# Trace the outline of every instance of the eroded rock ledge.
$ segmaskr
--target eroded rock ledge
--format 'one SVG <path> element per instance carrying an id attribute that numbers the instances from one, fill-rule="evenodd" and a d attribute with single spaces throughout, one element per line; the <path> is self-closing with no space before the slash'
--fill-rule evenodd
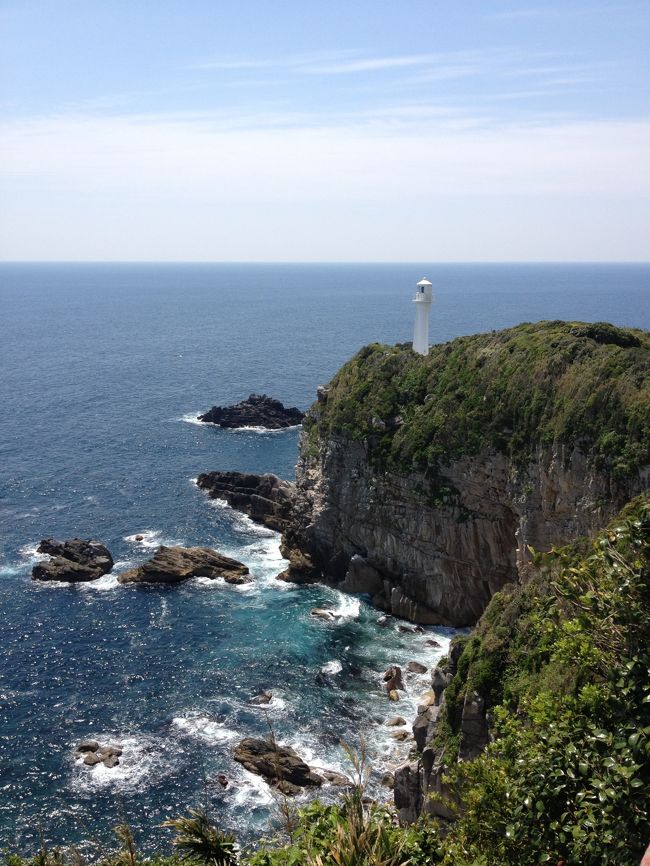
<path id="1" fill-rule="evenodd" d="M 181 582 L 193 577 L 222 578 L 228 583 L 239 584 L 250 582 L 251 578 L 247 566 L 212 549 L 199 547 L 191 548 L 161 546 L 150 560 L 138 567 L 125 572 L 118 577 L 119 583 L 152 583 L 173 584 Z"/>
<path id="2" fill-rule="evenodd" d="M 260 475 L 230 471 L 216 471 L 201 474 L 197 479 L 197 486 L 207 492 L 211 498 L 224 500 L 232 507 L 248 515 L 251 519 L 276 531 L 282 532 L 287 526 L 292 513 L 296 498 L 296 487 L 293 483 L 283 480 L 272 474 Z"/>
<path id="3" fill-rule="evenodd" d="M 214 406 L 207 412 L 197 417 L 199 421 L 216 424 L 225 428 L 237 428 L 255 426 L 264 427 L 268 429 L 280 429 L 301 424 L 304 416 L 303 412 L 295 407 L 286 407 L 278 400 L 265 395 L 252 394 L 245 400 L 232 406 L 226 407 Z"/>

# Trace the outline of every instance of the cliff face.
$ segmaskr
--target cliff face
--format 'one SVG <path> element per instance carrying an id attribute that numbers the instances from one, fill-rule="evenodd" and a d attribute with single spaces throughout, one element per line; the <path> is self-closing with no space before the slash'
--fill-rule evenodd
<path id="1" fill-rule="evenodd" d="M 650 342 L 644 332 L 564 323 L 542 323 L 454 341 L 421 358 L 405 347 L 367 347 L 340 372 L 328 388 L 322 388 L 305 424 L 297 470 L 296 503 L 282 540 L 295 578 L 322 576 L 353 592 L 369 592 L 377 605 L 401 617 L 425 623 L 468 625 L 476 621 L 493 595 L 505 584 L 525 576 L 530 546 L 541 551 L 597 531 L 631 498 L 649 488 L 647 413 Z"/>
<path id="2" fill-rule="evenodd" d="M 322 443 L 315 457 L 303 452 L 297 467 L 298 504 L 284 539 L 290 561 L 297 550 L 309 556 L 312 565 L 328 578 L 341 581 L 340 588 L 353 592 L 369 592 L 378 606 L 394 614 L 417 622 L 462 625 L 474 624 L 493 595 L 503 585 L 525 575 L 529 546 L 542 551 L 602 528 L 629 498 L 649 487 L 648 469 L 638 472 L 623 485 L 613 486 L 607 476 L 589 469 L 584 456 L 577 448 L 569 451 L 560 446 L 538 449 L 537 457 L 523 468 L 514 466 L 507 456 L 492 450 L 459 459 L 443 469 L 444 486 L 455 492 L 444 495 L 445 501 L 431 502 L 430 483 L 421 473 L 401 475 L 390 472 L 379 473 L 371 466 L 365 445 L 338 437 Z"/>

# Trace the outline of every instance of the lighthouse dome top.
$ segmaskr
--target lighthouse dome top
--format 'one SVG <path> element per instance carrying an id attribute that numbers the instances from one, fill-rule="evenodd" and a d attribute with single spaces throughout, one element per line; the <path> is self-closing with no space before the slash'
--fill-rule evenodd
<path id="1" fill-rule="evenodd" d="M 424 278 L 417 283 L 417 287 L 432 287 L 432 283 L 426 278 Z"/>

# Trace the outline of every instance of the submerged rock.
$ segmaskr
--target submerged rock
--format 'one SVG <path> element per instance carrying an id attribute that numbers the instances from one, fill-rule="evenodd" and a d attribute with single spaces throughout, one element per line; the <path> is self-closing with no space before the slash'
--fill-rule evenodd
<path id="1" fill-rule="evenodd" d="M 299 793 L 302 787 L 322 786 L 323 779 L 310 768 L 291 747 L 278 745 L 273 738 L 268 740 L 249 738 L 245 738 L 235 748 L 233 754 L 234 759 L 250 772 L 262 776 L 269 785 L 289 795 Z"/>
<path id="2" fill-rule="evenodd" d="M 46 581 L 51 580 L 73 582 L 82 582 L 96 579 L 111 571 L 114 564 L 113 558 L 106 546 L 97 541 L 75 538 L 60 542 L 52 538 L 42 540 L 36 550 L 53 558 L 36 563 L 32 570 L 32 579 Z"/>
<path id="3" fill-rule="evenodd" d="M 335 612 L 329 609 L 319 608 L 315 608 L 310 611 L 310 615 L 328 622 L 336 621 L 339 617 Z"/>
<path id="4" fill-rule="evenodd" d="M 221 577 L 228 583 L 238 584 L 250 582 L 249 569 L 245 565 L 210 548 L 190 548 L 161 546 L 152 558 L 140 567 L 126 571 L 117 578 L 120 583 L 157 583 L 174 584 L 194 577 L 201 576 L 213 579 Z"/>
<path id="5" fill-rule="evenodd" d="M 207 423 L 213 423 L 225 428 L 237 428 L 251 426 L 260 426 L 269 429 L 280 429 L 301 424 L 305 414 L 295 407 L 287 408 L 279 401 L 266 395 L 251 394 L 248 399 L 229 407 L 214 406 L 207 412 L 198 416 L 198 420 Z"/>
<path id="6" fill-rule="evenodd" d="M 272 701 L 273 697 L 272 692 L 266 690 L 248 700 L 248 704 L 255 706 L 259 706 L 268 705 Z"/>

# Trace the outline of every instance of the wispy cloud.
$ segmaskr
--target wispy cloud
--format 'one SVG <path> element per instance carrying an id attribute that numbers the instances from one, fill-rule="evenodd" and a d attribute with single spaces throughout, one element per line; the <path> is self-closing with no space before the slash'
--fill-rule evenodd
<path id="1" fill-rule="evenodd" d="M 403 68 L 429 66 L 437 62 L 437 57 L 433 54 L 390 56 L 367 58 L 336 63 L 306 65 L 302 67 L 302 71 L 309 74 L 334 75 L 368 72 L 372 72 Z"/>
<path id="2" fill-rule="evenodd" d="M 351 49 L 334 52 L 321 52 L 308 55 L 295 55 L 261 58 L 220 58 L 202 61 L 193 65 L 194 69 L 221 71 L 238 71 L 267 69 L 278 69 L 291 70 L 298 74 L 331 76 L 348 75 L 416 68 L 428 69 L 431 75 L 435 75 L 438 68 L 443 75 L 446 69 L 451 72 L 465 71 L 467 60 L 476 60 L 476 53 L 464 51 L 416 54 L 373 56 L 363 56 L 357 51 Z"/>

